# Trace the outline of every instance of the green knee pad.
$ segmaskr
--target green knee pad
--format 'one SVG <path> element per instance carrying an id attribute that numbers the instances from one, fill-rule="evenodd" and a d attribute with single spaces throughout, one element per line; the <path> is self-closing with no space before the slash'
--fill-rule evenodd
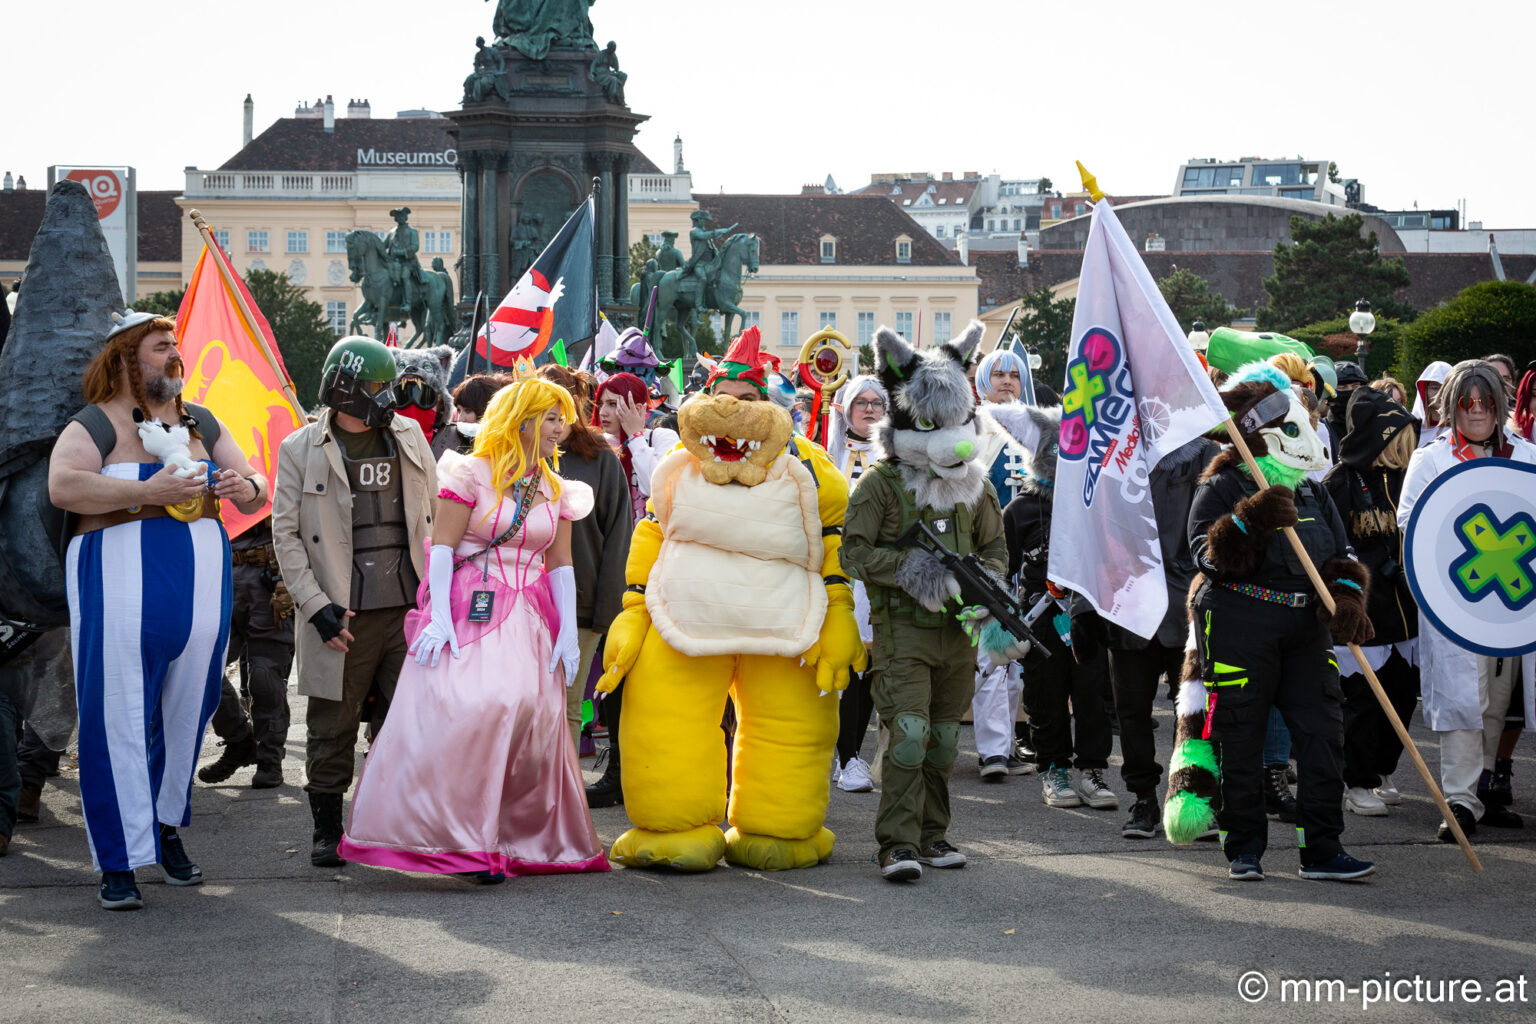
<path id="1" fill-rule="evenodd" d="M 959 723 L 937 723 L 932 726 L 933 742 L 926 754 L 926 761 L 938 768 L 948 768 L 952 766 L 957 756 L 960 727 Z"/>
<path id="2" fill-rule="evenodd" d="M 889 749 L 894 764 L 907 769 L 915 769 L 921 765 L 925 756 L 930 728 L 928 720 L 921 715 L 899 715 L 895 718 L 892 741 Z"/>

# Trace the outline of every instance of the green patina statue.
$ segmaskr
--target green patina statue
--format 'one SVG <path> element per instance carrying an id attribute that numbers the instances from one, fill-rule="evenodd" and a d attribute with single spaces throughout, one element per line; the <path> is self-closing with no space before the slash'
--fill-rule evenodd
<path id="1" fill-rule="evenodd" d="M 498 49 L 487 46 L 483 36 L 476 38 L 477 51 L 474 60 L 474 69 L 464 82 L 464 102 L 478 102 L 495 95 L 504 100 L 510 99 L 510 91 L 505 74 L 505 59 Z"/>
<path id="2" fill-rule="evenodd" d="M 498 43 L 515 49 L 531 60 L 543 61 L 553 47 L 589 50 L 598 50 L 588 12 L 593 0 L 497 0 L 497 7 L 493 22 L 493 31 Z"/>
<path id="3" fill-rule="evenodd" d="M 422 271 L 417 258 L 419 247 L 419 232 L 408 223 L 409 207 L 391 209 L 390 214 L 396 221 L 396 227 L 388 232 L 384 239 L 385 254 L 388 264 L 391 282 L 400 297 L 400 307 L 409 310 L 415 301 L 416 293 L 422 282 Z"/>
<path id="4" fill-rule="evenodd" d="M 663 240 L 661 245 L 656 254 L 655 258 L 658 268 L 664 272 L 670 270 L 682 268 L 687 262 L 675 244 L 679 232 L 669 230 L 661 232 Z"/>
<path id="5" fill-rule="evenodd" d="M 684 271 L 685 275 L 697 272 L 699 277 L 706 279 L 712 276 L 712 271 L 719 258 L 719 251 L 713 239 L 724 237 L 734 231 L 738 223 L 725 228 L 712 229 L 705 226 L 713 223 L 713 216 L 708 210 L 700 209 L 690 214 L 693 225 L 689 233 L 691 254 Z"/>
<path id="6" fill-rule="evenodd" d="M 620 70 L 616 52 L 616 42 L 609 41 L 605 49 L 598 52 L 591 62 L 589 68 L 589 77 L 600 86 L 609 102 L 624 106 L 624 86 L 628 75 Z"/>

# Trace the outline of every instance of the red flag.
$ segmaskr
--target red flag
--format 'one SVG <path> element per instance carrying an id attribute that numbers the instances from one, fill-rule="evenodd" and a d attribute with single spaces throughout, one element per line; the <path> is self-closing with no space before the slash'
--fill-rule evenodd
<path id="1" fill-rule="evenodd" d="M 278 450 L 282 440 L 304 423 L 287 398 L 281 382 L 289 379 L 270 327 L 220 249 L 204 246 L 176 318 L 178 341 L 186 370 L 185 399 L 207 406 L 226 427 L 256 470 L 275 482 Z M 270 501 L 252 515 L 239 512 L 230 502 L 223 505 L 223 520 L 232 539 L 270 514 Z M 210 260 L 222 261 L 256 323 L 247 321 L 224 276 Z M 259 338 L 263 338 L 279 369 L 275 372 L 263 353 Z"/>

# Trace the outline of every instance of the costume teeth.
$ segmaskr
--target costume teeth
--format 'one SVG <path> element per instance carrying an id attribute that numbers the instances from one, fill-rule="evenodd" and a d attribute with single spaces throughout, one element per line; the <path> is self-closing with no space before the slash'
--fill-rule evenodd
<path id="1" fill-rule="evenodd" d="M 700 440 L 702 444 L 708 446 L 713 444 L 715 440 L 714 436 L 710 435 L 701 435 Z"/>

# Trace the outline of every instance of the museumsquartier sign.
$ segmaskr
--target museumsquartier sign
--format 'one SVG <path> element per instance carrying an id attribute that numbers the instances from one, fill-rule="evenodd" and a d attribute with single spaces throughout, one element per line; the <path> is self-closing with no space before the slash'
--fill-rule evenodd
<path id="1" fill-rule="evenodd" d="M 456 149 L 450 148 L 440 151 L 382 151 L 372 148 L 357 148 L 357 163 L 358 167 L 421 166 L 455 166 L 457 162 Z"/>

